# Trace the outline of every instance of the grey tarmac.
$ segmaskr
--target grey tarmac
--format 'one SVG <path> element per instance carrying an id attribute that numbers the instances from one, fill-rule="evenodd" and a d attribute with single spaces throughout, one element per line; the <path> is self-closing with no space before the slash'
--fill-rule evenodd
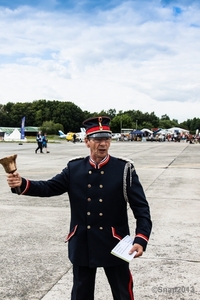
<path id="1" fill-rule="evenodd" d="M 200 144 L 196 144 L 168 142 L 112 142 L 109 154 L 120 157 L 125 157 L 134 161 L 135 167 L 145 191 L 150 206 L 153 224 L 153 228 L 147 250 L 141 258 L 131 260 L 130 268 L 134 278 L 134 288 L 135 300 L 152 299 L 195 300 L 200 298 L 200 183 Z M 70 211 L 67 193 L 58 197 L 46 198 L 18 196 L 11 193 L 6 181 L 6 173 L 0 164 L 0 234 L 1 238 L 0 249 L 0 271 L 0 299 L 4 300 L 70 300 L 70 295 L 72 284 L 72 267 L 67 254 L 67 245 L 63 242 L 68 232 L 70 217 Z M 48 143 L 50 154 L 34 154 L 36 144 L 30 143 L 19 144 L 0 142 L 0 158 L 11 155 L 17 154 L 17 166 L 21 176 L 36 180 L 50 178 L 61 171 L 71 158 L 88 155 L 88 150 L 83 143 L 73 143 L 65 141 L 57 143 Z M 98 268 L 96 280 L 95 300 L 112 300 L 111 292 L 102 268 Z M 135 220 L 128 208 L 130 227 L 134 237 Z"/>

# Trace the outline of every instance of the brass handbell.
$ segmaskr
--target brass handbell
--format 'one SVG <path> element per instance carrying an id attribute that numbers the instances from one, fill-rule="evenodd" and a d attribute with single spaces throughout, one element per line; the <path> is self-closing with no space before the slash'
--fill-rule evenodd
<path id="1" fill-rule="evenodd" d="M 16 162 L 17 155 L 15 155 L 17 154 L 10 156 L 2 158 L 1 160 L 0 158 L 0 163 L 4 168 L 6 173 L 10 173 L 10 174 L 14 173 L 17 169 Z M 20 187 L 17 187 L 15 188 L 17 193 L 20 194 L 21 194 L 21 190 Z"/>

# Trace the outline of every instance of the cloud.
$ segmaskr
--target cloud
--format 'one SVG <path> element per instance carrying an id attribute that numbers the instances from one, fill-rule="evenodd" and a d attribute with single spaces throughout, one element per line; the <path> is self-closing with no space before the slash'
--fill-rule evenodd
<path id="1" fill-rule="evenodd" d="M 31 7 L 27 1 L 21 1 L 19 6 L 11 7 L 0 6 L 0 25 L 3 29 L 0 33 L 0 78 L 1 82 L 0 103 L 15 102 L 24 102 L 39 99 L 71 101 L 83 109 L 91 112 L 111 109 L 122 110 L 138 109 L 144 112 L 154 112 L 159 116 L 167 114 L 172 118 L 182 121 L 188 118 L 198 117 L 196 108 L 200 103 L 200 89 L 198 79 L 200 75 L 199 60 L 200 36 L 199 7 L 196 2 L 178 1 L 137 1 L 105 1 L 101 7 L 95 5 L 96 1 L 83 2 L 79 1 L 53 1 L 47 6 L 47 2 L 42 2 L 42 7 L 38 8 L 38 3 Z M 53 7 L 57 9 L 49 9 Z"/>

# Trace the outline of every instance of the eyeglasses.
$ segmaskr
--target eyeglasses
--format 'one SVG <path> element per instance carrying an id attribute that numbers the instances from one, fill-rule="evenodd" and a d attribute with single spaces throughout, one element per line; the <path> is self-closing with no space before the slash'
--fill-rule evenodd
<path id="1" fill-rule="evenodd" d="M 106 143 L 110 142 L 111 138 L 107 137 L 103 137 L 105 138 L 91 138 L 89 139 L 96 143 L 106 142 Z"/>

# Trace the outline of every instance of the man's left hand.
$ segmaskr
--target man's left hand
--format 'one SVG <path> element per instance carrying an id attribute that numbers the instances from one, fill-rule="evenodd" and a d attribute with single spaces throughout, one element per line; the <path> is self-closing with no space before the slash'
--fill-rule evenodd
<path id="1" fill-rule="evenodd" d="M 137 252 L 135 256 L 133 257 L 135 258 L 141 256 L 142 256 L 143 252 L 143 247 L 139 244 L 135 243 L 129 252 L 129 254 L 132 254 L 135 250 Z"/>

